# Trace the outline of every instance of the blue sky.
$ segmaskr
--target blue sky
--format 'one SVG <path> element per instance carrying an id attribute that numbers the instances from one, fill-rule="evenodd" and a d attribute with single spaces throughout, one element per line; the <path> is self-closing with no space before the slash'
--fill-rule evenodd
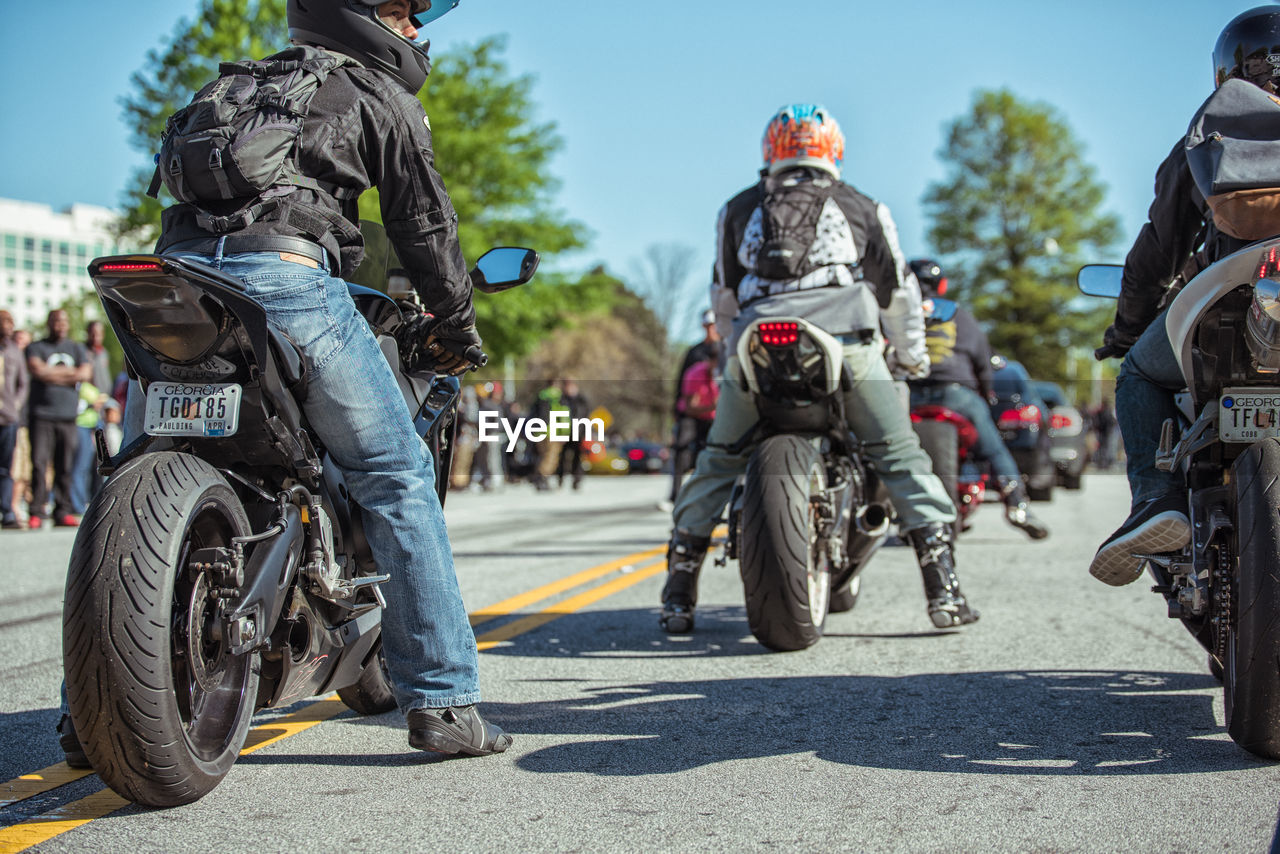
<path id="1" fill-rule="evenodd" d="M 598 261 L 624 276 L 649 244 L 675 242 L 697 249 L 696 276 L 711 268 L 714 216 L 725 199 L 755 179 L 761 131 L 777 106 L 794 101 L 823 102 L 841 122 L 848 141 L 844 179 L 891 206 L 908 256 L 929 253 L 921 199 L 928 184 L 946 175 L 937 157 L 945 125 L 968 110 L 976 89 L 1007 87 L 1021 98 L 1051 103 L 1071 127 L 1109 190 L 1105 207 L 1121 217 L 1126 244 L 1138 233 L 1151 198 L 1154 170 L 1212 87 L 1210 53 L 1220 29 L 1231 17 L 1258 4 L 1231 0 L 1077 0 L 1071 3 L 818 0 L 688 0 L 682 3 L 619 3 L 608 0 L 467 0 L 427 31 L 437 51 L 502 32 L 509 36 L 506 57 L 514 73 L 534 75 L 538 119 L 555 121 L 565 144 L 552 169 L 561 183 L 557 206 L 592 229 L 592 245 L 568 264 L 583 268 Z M 65 0 L 52 15 L 44 4 L 8 2 L 0 16 L 0 68 L 7 83 L 0 91 L 0 196 L 63 206 L 78 201 L 115 207 L 128 170 L 150 158 L 129 148 L 118 99 L 131 90 L 128 78 L 198 4 L 197 0 L 132 0 L 124 4 Z"/>

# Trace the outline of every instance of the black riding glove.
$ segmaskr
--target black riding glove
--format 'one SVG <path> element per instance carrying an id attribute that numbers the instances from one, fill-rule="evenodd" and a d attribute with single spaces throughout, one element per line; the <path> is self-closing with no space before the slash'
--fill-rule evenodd
<path id="1" fill-rule="evenodd" d="M 408 372 L 430 371 L 435 373 L 456 375 L 483 365 L 488 360 L 481 350 L 482 342 L 471 319 L 471 311 L 463 317 L 438 318 L 428 313 L 413 314 L 402 323 L 395 336 L 399 345 L 403 365 Z"/>
<path id="2" fill-rule="evenodd" d="M 1124 357 L 1135 342 L 1137 337 L 1127 333 L 1119 332 L 1113 324 L 1104 333 L 1104 342 L 1102 347 L 1095 349 L 1094 358 L 1099 361 L 1113 357 L 1120 358 Z"/>

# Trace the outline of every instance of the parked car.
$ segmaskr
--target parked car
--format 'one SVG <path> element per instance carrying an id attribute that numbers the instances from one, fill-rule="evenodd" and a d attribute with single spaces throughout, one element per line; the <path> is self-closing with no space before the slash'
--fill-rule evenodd
<path id="1" fill-rule="evenodd" d="M 993 360 L 993 387 L 998 400 L 991 405 L 992 416 L 1025 481 L 1028 497 L 1034 501 L 1047 501 L 1052 499 L 1052 491 L 1057 479 L 1057 470 L 1052 458 L 1050 430 L 1051 413 L 1022 364 L 994 355 Z"/>
<path id="2" fill-rule="evenodd" d="M 1058 484 L 1067 489 L 1076 490 L 1081 488 L 1083 471 L 1089 455 L 1088 436 L 1083 415 L 1076 407 L 1070 404 L 1063 389 L 1055 383 L 1035 380 L 1034 385 L 1051 412 L 1049 433 L 1051 442 L 1050 452 L 1058 473 Z"/>
<path id="3" fill-rule="evenodd" d="M 619 455 L 627 460 L 630 474 L 647 474 L 660 473 L 669 470 L 668 463 L 670 456 L 670 450 L 666 445 L 645 440 L 632 440 L 619 445 Z"/>

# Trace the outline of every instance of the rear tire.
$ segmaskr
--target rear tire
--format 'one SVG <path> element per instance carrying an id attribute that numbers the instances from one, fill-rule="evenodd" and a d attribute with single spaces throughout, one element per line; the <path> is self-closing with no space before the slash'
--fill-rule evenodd
<path id="1" fill-rule="evenodd" d="M 218 636 L 220 627 L 207 574 L 187 571 L 190 554 L 200 548 L 231 545 L 231 539 L 251 531 L 239 498 L 215 468 L 187 453 L 149 453 L 126 464 L 111 478 L 85 514 L 72 551 L 66 585 L 63 625 L 64 672 L 72 720 L 89 760 L 103 781 L 120 795 L 136 803 L 163 808 L 193 802 L 215 788 L 236 761 L 254 711 L 260 665 L 255 654 L 230 656 Z"/>
<path id="2" fill-rule="evenodd" d="M 1236 560 L 1232 598 L 1233 618 L 1224 670 L 1224 696 L 1227 727 L 1231 738 L 1249 753 L 1280 760 L 1280 441 L 1267 439 L 1250 446 L 1234 463 L 1232 482 L 1236 524 L 1235 547 Z"/>
<path id="3" fill-rule="evenodd" d="M 356 684 L 338 690 L 338 696 L 347 707 L 362 715 L 376 715 L 391 711 L 397 707 L 396 701 L 386 667 L 380 639 L 366 663 Z"/>
<path id="4" fill-rule="evenodd" d="M 838 590 L 832 592 L 828 609 L 829 613 L 842 613 L 850 611 L 856 606 L 860 592 L 862 578 L 860 572 Z"/>
<path id="5" fill-rule="evenodd" d="M 1082 475 L 1079 471 L 1074 473 L 1067 473 L 1063 475 L 1062 484 L 1065 489 L 1073 491 L 1082 489 Z"/>
<path id="6" fill-rule="evenodd" d="M 810 497 L 827 486 L 822 457 L 811 441 L 787 434 L 764 439 L 750 459 L 746 472 L 741 525 L 743 536 L 740 564 L 749 628 L 760 643 L 778 652 L 808 648 L 820 639 L 829 604 L 831 573 L 825 555 L 814 555 L 815 520 Z"/>

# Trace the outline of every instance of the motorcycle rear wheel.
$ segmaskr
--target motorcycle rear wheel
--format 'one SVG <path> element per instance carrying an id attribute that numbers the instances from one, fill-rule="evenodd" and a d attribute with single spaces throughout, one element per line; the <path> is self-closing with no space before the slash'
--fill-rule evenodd
<path id="1" fill-rule="evenodd" d="M 1280 441 L 1269 439 L 1254 444 L 1236 460 L 1231 473 L 1236 524 L 1232 606 L 1233 620 L 1224 669 L 1224 697 L 1227 726 L 1231 738 L 1249 753 L 1280 760 Z"/>
<path id="2" fill-rule="evenodd" d="M 376 715 L 391 711 L 397 707 L 385 661 L 380 639 L 364 666 L 359 679 L 355 684 L 338 690 L 339 699 L 351 709 L 361 715 Z"/>
<path id="3" fill-rule="evenodd" d="M 810 441 L 795 436 L 781 435 L 765 439 L 751 456 L 746 473 L 741 526 L 743 537 L 739 561 L 750 631 L 761 644 L 776 651 L 792 651 L 810 647 L 820 639 L 830 600 L 831 567 L 816 547 L 816 518 L 812 498 L 827 486 L 822 456 Z"/>
<path id="4" fill-rule="evenodd" d="M 250 533 L 249 524 L 238 497 L 216 469 L 192 455 L 160 451 L 137 458 L 118 470 L 91 504 L 78 531 L 68 569 L 63 620 L 64 671 L 72 721 L 93 768 L 109 787 L 132 802 L 162 808 L 193 802 L 215 788 L 236 761 L 254 711 L 260 666 L 256 654 L 230 655 L 222 636 L 216 598 L 207 573 L 188 570 L 191 554 L 199 548 L 230 547 L 232 538 Z"/>

